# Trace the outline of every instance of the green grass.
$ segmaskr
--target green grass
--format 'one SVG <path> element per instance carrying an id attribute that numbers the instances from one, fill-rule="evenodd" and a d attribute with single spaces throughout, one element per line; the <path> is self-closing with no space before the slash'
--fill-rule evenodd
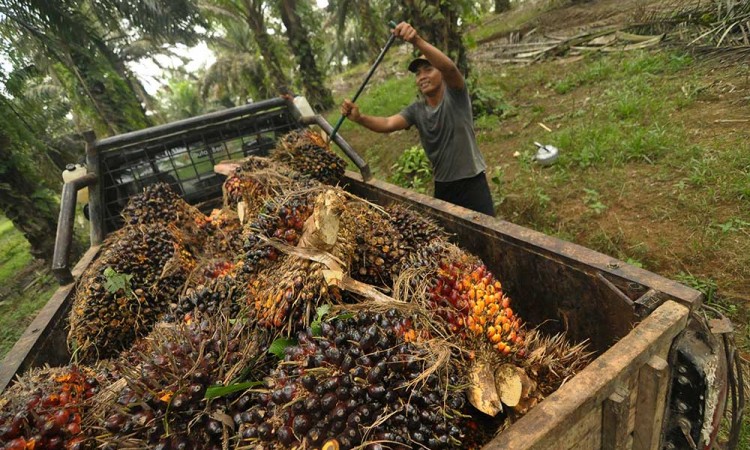
<path id="1" fill-rule="evenodd" d="M 367 115 L 386 116 L 396 114 L 416 99 L 418 93 L 413 76 L 390 77 L 380 82 L 372 82 L 364 90 L 357 102 L 362 113 Z M 337 107 L 327 115 L 328 122 L 335 124 L 341 116 Z M 336 96 L 336 104 L 340 104 L 346 98 L 350 98 L 355 93 L 347 93 Z M 346 120 L 342 126 L 341 130 L 350 130 L 358 126 Z"/>
<path id="2" fill-rule="evenodd" d="M 31 322 L 39 311 L 47 302 L 57 289 L 55 282 L 51 274 L 42 275 L 38 285 L 42 288 L 33 288 L 26 292 L 25 295 L 10 299 L 7 303 L 0 304 L 0 359 L 9 351 Z"/>
<path id="3" fill-rule="evenodd" d="M 33 260 L 29 252 L 30 246 L 21 233 L 15 230 L 11 221 L 4 217 L 0 217 L 0 286 L 6 285 L 17 273 L 17 272 L 25 267 Z"/>
<path id="4" fill-rule="evenodd" d="M 527 6 L 514 9 L 508 12 L 498 15 L 490 14 L 480 19 L 478 24 L 470 28 L 467 34 L 467 40 L 471 43 L 477 42 L 478 43 L 491 40 L 517 30 L 523 24 L 531 20 L 545 10 L 549 8 L 549 5 L 541 4 L 536 4 L 531 7 Z"/>
<path id="5" fill-rule="evenodd" d="M 50 273 L 40 273 L 34 282 L 33 276 L 21 283 L 18 276 L 33 260 L 29 253 L 29 245 L 21 233 L 16 230 L 10 220 L 0 215 L 0 286 L 5 297 L 0 298 L 0 359 L 4 356 L 12 347 L 39 310 L 43 307 L 57 288 Z"/>

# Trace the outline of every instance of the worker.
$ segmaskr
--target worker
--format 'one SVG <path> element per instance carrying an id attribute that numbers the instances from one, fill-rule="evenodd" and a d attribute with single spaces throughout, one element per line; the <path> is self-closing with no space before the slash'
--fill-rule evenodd
<path id="1" fill-rule="evenodd" d="M 416 82 L 421 98 L 405 108 L 400 113 L 387 117 L 372 116 L 361 113 L 357 105 L 347 98 L 341 105 L 342 115 L 374 132 L 387 133 L 415 126 L 419 132 L 421 143 L 432 166 L 434 178 L 434 197 L 479 212 L 494 216 L 493 203 L 485 173 L 486 165 L 475 138 L 471 103 L 465 80 L 455 63 L 441 51 L 423 39 L 409 23 L 401 22 L 392 31 L 395 36 L 412 44 L 422 54 L 408 64 L 408 70 L 416 75 Z"/>

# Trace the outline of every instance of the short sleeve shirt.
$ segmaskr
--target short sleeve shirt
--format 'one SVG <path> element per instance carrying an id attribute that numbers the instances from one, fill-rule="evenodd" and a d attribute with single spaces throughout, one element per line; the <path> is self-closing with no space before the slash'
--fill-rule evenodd
<path id="1" fill-rule="evenodd" d="M 431 107 L 423 100 L 416 101 L 400 112 L 410 126 L 416 126 L 420 135 L 420 141 L 432 165 L 435 181 L 447 182 L 474 177 L 486 169 L 486 164 L 479 150 L 474 132 L 472 110 L 468 89 L 452 89 L 446 86 L 442 101 L 435 107 Z"/>

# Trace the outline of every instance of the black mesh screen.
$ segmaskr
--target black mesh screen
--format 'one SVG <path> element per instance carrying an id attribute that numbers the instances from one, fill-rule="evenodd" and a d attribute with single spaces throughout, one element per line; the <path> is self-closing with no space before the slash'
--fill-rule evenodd
<path id="1" fill-rule="evenodd" d="M 286 105 L 275 102 L 269 104 L 267 108 L 237 115 L 219 116 L 217 120 L 201 120 L 189 119 L 196 124 L 184 130 L 175 132 L 175 126 L 167 125 L 131 133 L 132 138 L 125 139 L 117 137 L 102 140 L 98 145 L 105 226 L 108 232 L 120 227 L 122 223 L 120 213 L 130 197 L 142 191 L 143 187 L 159 182 L 165 182 L 190 203 L 195 204 L 220 196 L 224 176 L 214 173 L 213 168 L 220 161 L 254 155 L 264 156 L 274 147 L 277 139 L 289 130 L 300 127 Z"/>

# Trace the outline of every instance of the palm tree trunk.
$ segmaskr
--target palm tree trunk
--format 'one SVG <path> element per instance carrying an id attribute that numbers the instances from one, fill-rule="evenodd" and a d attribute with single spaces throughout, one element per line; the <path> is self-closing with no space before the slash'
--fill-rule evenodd
<path id="1" fill-rule="evenodd" d="M 378 52 L 385 41 L 383 36 L 387 36 L 386 28 L 385 24 L 379 24 L 370 2 L 365 0 L 358 2 L 358 9 L 359 17 L 362 29 L 367 39 L 368 47 L 372 54 L 373 61 L 378 53 Z"/>
<path id="2" fill-rule="evenodd" d="M 333 98 L 330 90 L 325 84 L 324 74 L 318 69 L 315 59 L 315 55 L 309 40 L 308 33 L 303 24 L 297 10 L 296 0 L 281 0 L 281 18 L 286 28 L 290 46 L 300 70 L 305 95 L 312 107 L 318 110 L 327 110 L 333 107 Z"/>
<path id="3" fill-rule="evenodd" d="M 245 8 L 247 12 L 245 20 L 253 33 L 264 61 L 264 65 L 268 71 L 272 85 L 278 94 L 286 94 L 290 92 L 290 84 L 289 79 L 281 68 L 281 64 L 277 55 L 273 50 L 273 42 L 267 32 L 262 10 L 262 1 L 258 0 L 245 0 Z"/>
<path id="4" fill-rule="evenodd" d="M 508 11 L 511 9 L 510 0 L 495 0 L 494 5 L 495 3 L 494 13 L 497 13 L 496 14 Z"/>
<path id="5" fill-rule="evenodd" d="M 457 65 L 466 78 L 468 75 L 470 68 L 461 28 L 459 24 L 460 13 L 452 2 L 446 2 L 438 0 L 417 1 L 413 0 L 400 0 L 399 3 L 402 8 L 404 18 L 408 17 L 410 22 L 416 29 L 421 36 L 447 54 Z M 432 6 L 440 15 L 433 14 L 429 16 L 425 15 L 425 4 Z"/>
<path id="6" fill-rule="evenodd" d="M 58 206 L 50 196 L 36 195 L 39 190 L 37 183 L 27 178 L 13 162 L 17 159 L 13 154 L 10 138 L 0 130 L 0 160 L 5 161 L 4 170 L 0 171 L 0 209 L 5 215 L 25 237 L 31 246 L 31 254 L 36 258 L 51 261 L 54 249 Z"/>

